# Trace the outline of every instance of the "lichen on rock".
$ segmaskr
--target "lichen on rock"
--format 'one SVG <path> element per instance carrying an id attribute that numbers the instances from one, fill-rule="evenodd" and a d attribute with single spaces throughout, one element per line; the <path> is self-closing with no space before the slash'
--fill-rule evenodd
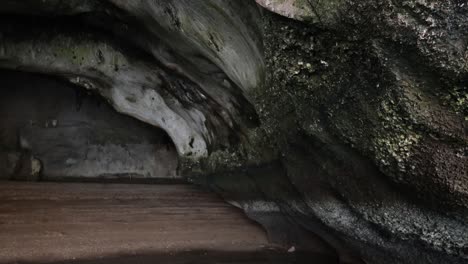
<path id="1" fill-rule="evenodd" d="M 335 255 L 344 263 L 466 263 L 468 259 L 468 177 L 467 97 L 468 63 L 468 6 L 463 1 L 407 0 L 333 0 L 190 1 L 186 0 L 156 1 L 32 1 L 7 1 L 0 6 L 0 12 L 7 14 L 0 28 L 0 68 L 53 75 L 98 93 L 111 102 L 115 109 L 166 131 L 175 143 L 180 157 L 180 169 L 189 180 L 212 188 L 264 226 L 273 241 L 298 249 L 322 250 Z"/>
<path id="2" fill-rule="evenodd" d="M 273 212 L 277 231 L 288 233 L 288 228 L 278 227 L 296 225 L 320 235 L 327 243 L 332 244 L 343 259 L 354 259 L 352 251 L 367 263 L 466 263 L 467 231 L 466 221 L 467 175 L 467 148 L 466 117 L 460 103 L 468 90 L 459 88 L 467 81 L 466 58 L 466 31 L 458 26 L 467 22 L 466 6 L 454 1 L 441 2 L 421 1 L 345 1 L 338 9 L 349 11 L 340 14 L 338 23 L 320 23 L 300 17 L 301 11 L 293 15 L 288 8 L 301 1 L 259 1 L 261 5 L 281 15 L 303 21 L 299 22 L 268 13 L 264 15 L 264 36 L 268 74 L 265 86 L 255 91 L 252 97 L 262 125 L 254 134 L 261 134 L 260 140 L 249 142 L 251 156 L 240 150 L 223 154 L 224 159 L 215 159 L 206 167 L 214 168 L 215 174 L 208 180 L 230 200 L 242 200 L 246 196 L 255 201 L 260 199 L 278 206 Z M 266 225 L 264 213 L 260 216 L 245 202 L 239 205 L 253 217 Z M 280 163 L 282 167 L 261 172 L 261 163 L 268 164 Z M 294 215 L 292 223 L 286 224 L 278 218 L 277 209 L 288 218 Z M 225 173 L 231 153 L 236 153 L 231 173 Z M 225 177 L 234 177 L 250 183 L 236 186 Z"/>

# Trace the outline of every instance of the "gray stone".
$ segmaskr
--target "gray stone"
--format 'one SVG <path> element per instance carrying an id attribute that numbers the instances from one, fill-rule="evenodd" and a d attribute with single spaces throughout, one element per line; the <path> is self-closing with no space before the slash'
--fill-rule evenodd
<path id="1" fill-rule="evenodd" d="M 468 263 L 468 257 L 468 150 L 468 47 L 468 5 L 462 1 L 408 0 L 339 0 L 335 1 L 269 0 L 245 1 L 192 1 L 186 0 L 152 1 L 95 0 L 81 1 L 36 0 L 20 1 L 7 0 L 0 4 L 0 13 L 10 14 L 1 18 L 0 67 L 16 71 L 33 72 L 54 76 L 101 95 L 118 111 L 166 131 L 174 143 L 180 158 L 180 168 L 189 179 L 209 186 L 267 228 L 271 239 L 289 248 L 319 250 L 336 255 L 342 262 L 391 264 L 402 263 Z M 115 164 L 121 160 L 137 165 L 136 153 L 146 156 L 154 154 L 140 145 L 127 152 L 115 144 L 103 148 L 93 145 L 88 150 L 95 164 L 78 159 L 69 148 L 60 155 L 65 165 L 76 168 L 72 174 L 90 175 L 100 167 L 111 164 L 114 173 L 125 169 Z M 40 130 L 25 131 L 19 136 L 21 149 L 33 151 L 38 148 L 33 134 L 42 137 L 43 147 L 49 141 Z M 46 129 L 60 129 L 66 123 L 57 116 L 46 121 Z M 33 153 L 42 163 L 44 174 L 51 162 Z"/>
<path id="2" fill-rule="evenodd" d="M 232 140 L 239 140 L 246 125 L 255 123 L 256 115 L 244 93 L 258 86 L 264 77 L 263 61 L 257 7 L 253 4 L 218 1 L 205 1 L 198 3 L 191 1 L 122 1 L 118 0 L 100 1 L 74 1 L 38 0 L 22 2 L 8 1 L 0 5 L 0 13 L 33 14 L 55 18 L 62 15 L 71 19 L 76 15 L 81 15 L 78 24 L 57 22 L 34 23 L 25 19 L 3 19 L 1 33 L 0 61 L 3 68 L 14 69 L 21 67 L 24 71 L 39 72 L 64 78 L 75 84 L 102 94 L 118 111 L 165 130 L 173 140 L 180 155 L 186 158 L 198 158 L 207 156 L 209 149 L 229 146 Z M 79 23 L 85 23 L 97 28 L 86 33 Z M 109 34 L 101 34 L 100 29 L 106 30 Z M 114 37 L 122 38 L 123 42 L 117 41 Z"/>
<path id="3" fill-rule="evenodd" d="M 0 150 L 0 165 L 0 179 L 32 180 L 87 179 L 110 179 L 131 180 L 146 179 L 151 180 L 158 179 L 162 180 L 181 179 L 177 172 L 178 156 L 172 142 L 164 132 L 132 118 L 119 114 L 100 97 L 80 91 L 80 87 L 75 87 L 65 82 L 39 75 L 10 72 L 0 72 L 2 84 L 0 103 Z M 24 170 L 19 169 L 23 166 Z"/>

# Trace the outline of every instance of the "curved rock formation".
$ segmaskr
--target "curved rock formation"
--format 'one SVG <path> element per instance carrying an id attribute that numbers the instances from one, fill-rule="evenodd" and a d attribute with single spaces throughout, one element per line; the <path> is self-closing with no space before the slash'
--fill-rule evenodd
<path id="1" fill-rule="evenodd" d="M 237 200 L 247 195 L 242 189 L 249 185 L 250 192 L 261 192 L 254 198 L 262 201 L 262 205 L 253 210 L 249 201 L 241 205 L 255 217 L 262 218 L 257 213 L 269 207 L 285 216 L 301 228 L 319 234 L 328 243 L 334 246 L 344 258 L 350 255 L 346 248 L 359 253 L 361 259 L 368 263 L 467 263 L 468 206 L 468 135 L 467 131 L 468 32 L 465 26 L 468 21 L 468 6 L 460 1 L 265 1 L 258 0 L 259 4 L 281 15 L 303 21 L 298 22 L 267 14 L 265 21 L 265 39 L 267 64 L 270 74 L 265 90 L 258 93 L 256 103 L 268 141 L 277 143 L 278 158 L 284 168 L 263 173 L 277 176 L 274 181 L 265 176 L 251 175 L 243 179 L 249 183 L 240 187 L 215 177 L 211 181 L 231 199 Z M 254 150 L 254 158 L 247 157 L 251 162 L 265 158 Z"/>
<path id="2" fill-rule="evenodd" d="M 172 180 L 179 179 L 177 172 L 178 156 L 173 143 L 164 131 L 130 117 L 118 113 L 99 96 L 89 93 L 81 88 L 52 77 L 15 71 L 0 71 L 0 78 L 2 82 L 0 89 L 0 179 L 57 180 L 118 180 L 123 181 Z"/>
<path id="3" fill-rule="evenodd" d="M 468 4 L 458 0 L 439 1 L 433 0 L 333 0 L 259 0 L 255 1 L 185 0 L 156 1 L 92 0 L 83 1 L 35 0 L 20 1 L 6 0 L 0 6 L 0 68 L 55 76 L 102 95 L 119 111 L 165 130 L 173 140 L 182 159 L 182 171 L 193 181 L 210 186 L 267 228 L 272 240 L 299 249 L 310 248 L 335 254 L 343 263 L 468 263 L 468 27 Z"/>
<path id="4" fill-rule="evenodd" d="M 48 0 L 44 1 L 7 1 L 1 4 L 2 22 L 0 56 L 0 66 L 3 68 L 42 73 L 63 78 L 86 89 L 95 91 L 103 96 L 119 111 L 165 130 L 173 140 L 180 155 L 189 158 L 207 157 L 209 150 L 228 146 L 240 138 L 244 129 L 256 121 L 255 111 L 243 93 L 259 85 L 263 77 L 263 64 L 261 36 L 257 27 L 258 11 L 254 3 L 248 5 L 215 1 L 196 3 L 185 1 L 71 1 Z"/>

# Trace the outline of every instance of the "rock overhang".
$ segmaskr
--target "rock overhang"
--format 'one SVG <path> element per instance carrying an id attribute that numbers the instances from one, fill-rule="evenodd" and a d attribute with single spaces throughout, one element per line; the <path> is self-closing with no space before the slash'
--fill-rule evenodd
<path id="1" fill-rule="evenodd" d="M 173 140 L 181 157 L 191 159 L 206 157 L 213 150 L 227 147 L 241 139 L 243 130 L 256 124 L 256 113 L 247 95 L 262 84 L 264 76 L 264 66 L 261 30 L 258 26 L 259 12 L 255 3 L 234 3 L 219 1 L 204 1 L 200 4 L 189 1 L 121 1 L 117 0 L 101 1 L 32 1 L 6 1 L 0 8 L 0 13 L 4 14 L 1 33 L 0 68 L 40 73 L 58 77 L 89 90 L 93 90 L 108 100 L 118 111 L 165 130 Z"/>

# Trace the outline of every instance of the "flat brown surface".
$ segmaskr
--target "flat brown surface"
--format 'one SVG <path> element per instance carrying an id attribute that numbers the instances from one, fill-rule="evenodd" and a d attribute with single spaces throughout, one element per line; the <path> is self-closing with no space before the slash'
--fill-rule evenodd
<path id="1" fill-rule="evenodd" d="M 230 253 L 239 252 L 243 253 L 264 251 L 268 244 L 265 232 L 258 226 L 244 217 L 240 211 L 230 206 L 213 194 L 207 193 L 186 185 L 142 185 L 108 184 L 40 183 L 18 183 L 0 182 L 0 263 L 16 263 L 23 262 L 46 263 L 52 262 L 61 263 L 105 263 L 97 261 L 115 256 L 138 256 L 143 259 L 147 256 L 162 254 L 167 257 L 176 252 L 198 252 L 203 256 L 205 251 Z M 143 260 L 130 261 L 126 263 L 143 263 Z M 118 257 L 107 263 L 117 263 Z"/>

